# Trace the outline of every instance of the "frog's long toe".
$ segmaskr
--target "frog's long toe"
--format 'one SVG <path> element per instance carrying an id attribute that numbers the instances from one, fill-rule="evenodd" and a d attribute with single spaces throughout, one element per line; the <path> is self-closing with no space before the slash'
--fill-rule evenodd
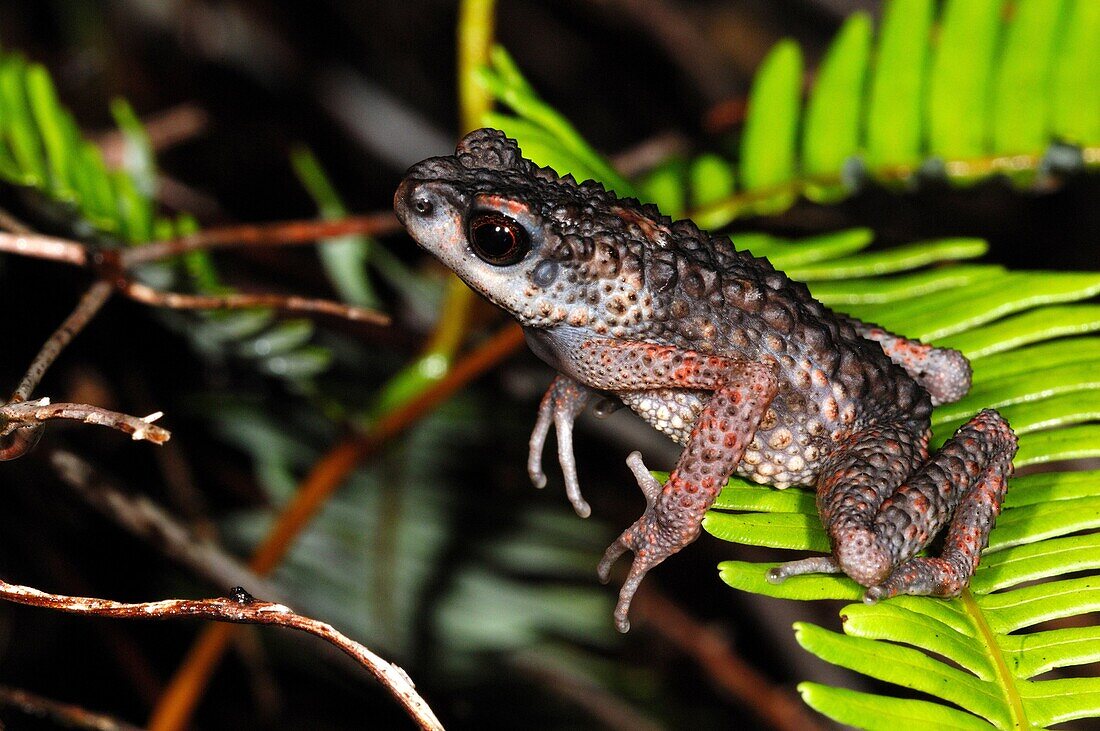
<path id="1" fill-rule="evenodd" d="M 774 584 L 778 584 L 793 576 L 815 573 L 834 574 L 842 571 L 836 561 L 830 556 L 819 556 L 783 563 L 769 570 L 766 575 L 767 582 Z"/>
<path id="2" fill-rule="evenodd" d="M 634 451 L 627 457 L 626 462 L 637 481 L 647 501 L 647 507 L 652 507 L 661 493 L 663 486 L 651 473 L 645 465 L 640 452 Z"/>
<path id="3" fill-rule="evenodd" d="M 639 526 L 646 522 L 646 515 L 640 520 L 628 529 L 608 548 L 600 562 L 597 570 L 600 580 L 605 584 L 609 582 L 611 569 L 616 560 L 629 550 L 634 551 L 634 558 L 629 573 L 620 590 L 614 613 L 614 619 L 617 630 L 622 633 L 629 631 L 630 625 L 628 618 L 629 610 L 633 598 L 647 572 L 672 553 L 640 546 L 637 538 L 645 533 Z"/>

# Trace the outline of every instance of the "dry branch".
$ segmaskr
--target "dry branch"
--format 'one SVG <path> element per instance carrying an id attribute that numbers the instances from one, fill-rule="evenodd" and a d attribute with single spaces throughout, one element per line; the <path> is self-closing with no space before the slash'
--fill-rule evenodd
<path id="1" fill-rule="evenodd" d="M 401 226 L 392 211 L 381 212 L 337 219 L 289 221 L 266 224 L 250 224 L 208 229 L 176 239 L 151 243 L 122 252 L 122 262 L 127 267 L 168 258 L 197 250 L 239 246 L 293 246 L 355 234 L 382 235 L 399 231 Z"/>
<path id="2" fill-rule="evenodd" d="M 283 601 L 280 591 L 270 582 L 260 577 L 216 543 L 203 539 L 145 495 L 129 493 L 99 472 L 94 466 L 75 454 L 58 448 L 48 455 L 49 462 L 62 480 L 88 504 L 128 532 L 146 543 L 166 557 L 217 587 L 244 585 L 271 600 Z"/>
<path id="3" fill-rule="evenodd" d="M 17 429 L 35 427 L 48 420 L 55 419 L 77 420 L 85 423 L 109 427 L 129 434 L 134 441 L 142 440 L 160 444 L 168 440 L 171 436 L 169 431 L 153 424 L 163 413 L 157 412 L 141 418 L 89 405 L 69 403 L 51 403 L 47 397 L 35 401 L 10 403 L 0 407 L 0 417 L 4 422 L 0 436 L 6 436 Z"/>
<path id="4" fill-rule="evenodd" d="M 120 292 L 131 299 L 150 305 L 183 310 L 243 309 L 270 308 L 290 312 L 326 314 L 354 321 L 360 321 L 383 325 L 389 324 L 389 317 L 376 311 L 333 301 L 281 295 L 232 293 L 221 295 L 195 295 L 161 291 L 140 283 L 130 281 L 119 285 Z"/>
<path id="5" fill-rule="evenodd" d="M 410 678 L 401 668 L 385 660 L 326 623 L 294 613 L 288 606 L 254 599 L 242 589 L 234 588 L 231 598 L 221 597 L 197 600 L 185 599 L 172 599 L 154 602 L 128 603 L 89 597 L 77 597 L 48 593 L 32 587 L 10 584 L 0 579 L 0 599 L 20 604 L 70 613 L 124 619 L 161 619 L 195 617 L 222 622 L 281 626 L 317 636 L 334 645 L 351 657 L 381 682 L 422 729 L 443 729 L 431 709 L 416 691 Z"/>
<path id="6" fill-rule="evenodd" d="M 73 311 L 43 345 L 14 392 L 11 401 L 24 401 L 29 398 L 34 389 L 38 384 L 49 367 L 61 352 L 99 311 L 109 298 L 113 290 L 109 282 L 99 281 L 91 286 Z"/>

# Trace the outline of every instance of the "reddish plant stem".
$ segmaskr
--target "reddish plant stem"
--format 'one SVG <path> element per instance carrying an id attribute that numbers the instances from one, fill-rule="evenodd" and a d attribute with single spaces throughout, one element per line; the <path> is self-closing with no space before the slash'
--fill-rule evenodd
<path id="1" fill-rule="evenodd" d="M 753 710 L 756 715 L 774 728 L 783 731 L 810 731 L 821 728 L 820 724 L 810 715 L 794 695 L 774 685 L 755 668 L 737 655 L 726 638 L 694 618 L 651 586 L 641 588 L 632 607 L 638 620 L 651 630 L 664 638 L 699 665 L 716 687 Z"/>
<path id="2" fill-rule="evenodd" d="M 16 233 L 0 232 L 0 252 L 17 254 L 30 257 L 50 260 L 77 266 L 86 266 L 89 260 L 86 247 L 82 244 L 71 240 L 29 233 Z"/>
<path id="3" fill-rule="evenodd" d="M 129 298 L 146 304 L 174 309 L 193 310 L 269 308 L 289 312 L 314 313 L 325 314 L 350 320 L 382 325 L 388 325 L 391 319 L 385 314 L 372 310 L 328 300 L 267 294 L 253 294 L 233 293 L 221 295 L 195 295 L 161 291 L 137 282 L 123 281 L 116 285 L 121 293 Z"/>
<path id="4" fill-rule="evenodd" d="M 193 251 L 236 246 L 292 246 L 352 234 L 383 235 L 401 230 L 401 226 L 392 212 L 384 211 L 375 213 L 328 220 L 312 220 L 290 221 L 266 224 L 251 224 L 207 229 L 176 239 L 151 243 L 122 252 L 122 265 L 126 267 L 176 256 Z"/>

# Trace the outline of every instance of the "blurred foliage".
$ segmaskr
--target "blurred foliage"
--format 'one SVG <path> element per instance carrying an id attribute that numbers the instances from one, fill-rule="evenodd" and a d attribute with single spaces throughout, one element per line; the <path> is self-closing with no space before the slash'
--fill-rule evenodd
<path id="1" fill-rule="evenodd" d="M 123 168 L 109 169 L 98 146 L 82 136 L 71 114 L 59 101 L 50 73 L 41 64 L 29 62 L 17 53 L 0 51 L 0 181 L 18 187 L 46 217 L 71 229 L 76 237 L 101 246 L 131 246 L 183 236 L 198 231 L 198 221 L 185 213 L 173 218 L 158 214 L 155 198 L 158 183 L 156 161 L 146 131 L 128 103 L 118 98 L 110 106 L 124 142 Z M 187 336 L 199 352 L 218 360 L 234 358 L 250 363 L 261 372 L 282 378 L 299 390 L 312 391 L 310 379 L 330 367 L 332 353 L 315 343 L 315 325 L 308 319 L 280 320 L 272 310 L 256 309 L 251 311 L 188 313 L 163 313 L 164 321 Z M 190 252 L 175 263 L 148 263 L 137 272 L 139 279 L 159 288 L 184 288 L 208 295 L 231 291 L 221 281 L 209 256 L 203 252 Z M 368 269 L 355 266 L 334 283 L 340 293 L 371 291 Z M 408 286 L 409 277 L 390 256 L 376 254 L 377 268 L 390 274 L 389 281 Z M 333 256 L 346 255 L 346 250 L 337 249 Z"/>
<path id="2" fill-rule="evenodd" d="M 993 175 L 1006 175 L 1020 187 L 1043 187 L 1052 176 L 1100 165 L 1100 105 L 1088 103 L 1100 86 L 1100 50 L 1092 40 L 1100 35 L 1100 4 L 1089 0 L 1019 0 L 1008 14 L 1003 0 L 947 0 L 938 16 L 935 0 L 895 0 L 888 2 L 875 48 L 870 18 L 861 12 L 850 16 L 832 42 L 803 105 L 803 54 L 795 41 L 783 40 L 772 49 L 755 75 L 735 165 L 709 153 L 689 160 L 671 159 L 632 185 L 610 170 L 570 124 L 538 97 L 505 51 L 497 48 L 481 80 L 514 114 L 489 113 L 484 122 L 508 132 L 534 161 L 581 179 L 596 178 L 620 194 L 656 203 L 669 216 L 689 215 L 703 228 L 718 228 L 741 216 L 781 214 L 803 195 L 819 204 L 844 200 L 869 180 L 895 188 L 911 187 L 926 179 L 944 178 L 962 186 Z"/>

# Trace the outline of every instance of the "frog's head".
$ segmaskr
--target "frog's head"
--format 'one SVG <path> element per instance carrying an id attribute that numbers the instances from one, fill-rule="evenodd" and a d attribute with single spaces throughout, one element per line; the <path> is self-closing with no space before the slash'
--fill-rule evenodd
<path id="1" fill-rule="evenodd" d="M 395 194 L 395 212 L 414 239 L 478 292 L 516 317 L 526 327 L 546 327 L 563 323 L 613 335 L 626 334 L 632 325 L 645 321 L 652 300 L 643 288 L 642 257 L 644 245 L 654 246 L 649 228 L 663 228 L 664 222 L 654 219 L 655 210 L 642 211 L 634 201 L 620 200 L 594 182 L 577 183 L 571 176 L 559 177 L 552 169 L 539 167 L 523 157 L 517 144 L 496 129 L 480 129 L 465 136 L 452 156 L 430 158 L 411 167 Z"/>

